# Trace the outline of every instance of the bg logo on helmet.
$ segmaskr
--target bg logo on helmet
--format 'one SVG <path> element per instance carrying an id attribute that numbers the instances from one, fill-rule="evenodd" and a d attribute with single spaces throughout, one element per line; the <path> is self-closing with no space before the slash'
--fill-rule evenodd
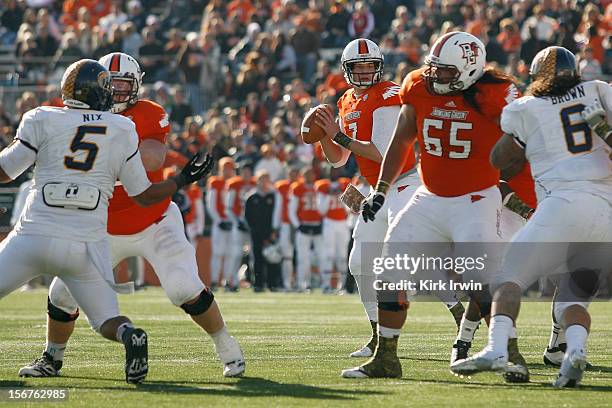
<path id="1" fill-rule="evenodd" d="M 468 64 L 474 64 L 476 63 L 476 59 L 479 55 L 480 49 L 478 45 L 474 42 L 470 42 L 472 43 L 467 43 L 459 44 L 463 51 L 463 56 L 461 57 L 466 60 Z"/>

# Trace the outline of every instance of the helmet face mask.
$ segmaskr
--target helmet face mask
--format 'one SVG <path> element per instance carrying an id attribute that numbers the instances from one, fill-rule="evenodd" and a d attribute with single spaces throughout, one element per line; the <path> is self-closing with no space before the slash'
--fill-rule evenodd
<path id="1" fill-rule="evenodd" d="M 384 68 L 384 58 L 378 46 L 373 42 L 367 39 L 357 39 L 350 42 L 343 51 L 341 59 L 341 64 L 345 79 L 350 84 L 355 88 L 364 90 L 380 82 L 381 81 Z"/>
<path id="2" fill-rule="evenodd" d="M 477 81 L 483 75 L 486 61 L 486 54 L 484 44 L 477 38 L 469 33 L 461 32 L 451 32 L 442 36 L 432 45 L 430 53 L 425 59 L 426 68 L 422 75 L 430 91 L 435 94 L 450 94 L 465 91 Z"/>
<path id="3" fill-rule="evenodd" d="M 113 104 L 111 108 L 111 112 L 116 113 L 121 113 L 137 103 L 139 90 L 142 83 L 143 74 L 137 61 L 132 57 L 125 53 L 115 52 L 104 56 L 98 61 L 110 71 L 113 81 L 114 93 Z"/>

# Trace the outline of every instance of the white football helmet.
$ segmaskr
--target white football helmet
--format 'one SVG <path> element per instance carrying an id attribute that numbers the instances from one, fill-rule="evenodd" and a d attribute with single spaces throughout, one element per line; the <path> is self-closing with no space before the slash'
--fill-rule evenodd
<path id="1" fill-rule="evenodd" d="M 141 70 L 139 64 L 134 58 L 127 54 L 119 52 L 116 52 L 105 55 L 98 62 L 110 71 L 114 86 L 113 97 L 113 104 L 111 108 L 111 112 L 116 113 L 121 113 L 133 105 L 138 101 L 138 95 L 139 89 L 142 84 L 142 78 L 144 74 Z M 116 86 L 118 81 L 127 82 L 125 86 L 120 89 Z"/>
<path id="2" fill-rule="evenodd" d="M 423 74 L 430 90 L 438 94 L 445 94 L 466 90 L 478 80 L 483 75 L 486 61 L 486 53 L 484 44 L 476 37 L 466 32 L 450 32 L 439 38 L 432 46 L 429 54 L 425 59 L 425 64 L 427 68 Z M 450 70 L 449 75 L 442 78 L 437 71 L 441 68 L 445 71 Z"/>
<path id="3" fill-rule="evenodd" d="M 344 75 L 347 82 L 356 87 L 361 89 L 365 89 L 381 81 L 384 65 L 384 59 L 379 47 L 373 41 L 366 39 L 355 39 L 349 43 L 344 49 L 341 58 L 341 64 Z M 366 73 L 362 73 L 363 75 L 372 74 L 372 79 L 369 81 L 357 81 L 354 76 L 353 71 L 353 64 L 362 62 L 373 62 L 375 67 L 374 71 Z"/>

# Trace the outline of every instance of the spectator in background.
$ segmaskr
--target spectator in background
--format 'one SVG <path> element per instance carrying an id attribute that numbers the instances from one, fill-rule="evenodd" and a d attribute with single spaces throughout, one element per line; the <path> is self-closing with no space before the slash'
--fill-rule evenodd
<path id="1" fill-rule="evenodd" d="M 37 29 L 36 44 L 39 55 L 45 57 L 49 57 L 53 56 L 56 52 L 58 48 L 58 41 L 54 37 L 50 35 L 49 27 L 48 23 L 42 23 L 42 22 L 37 25 Z"/>
<path id="2" fill-rule="evenodd" d="M 81 9 L 85 9 L 88 13 L 90 17 L 89 23 L 93 26 L 97 25 L 100 18 L 108 14 L 111 10 L 111 4 L 110 0 L 65 0 L 63 3 L 63 13 L 61 19 L 62 23 L 68 26 L 77 27 L 79 22 L 81 21 Z"/>
<path id="3" fill-rule="evenodd" d="M 228 57 L 233 63 L 238 63 L 242 62 L 247 54 L 255 49 L 255 44 L 257 39 L 261 32 L 261 26 L 257 23 L 254 22 L 247 25 L 246 36 L 239 41 L 229 52 Z"/>
<path id="4" fill-rule="evenodd" d="M 497 36 L 497 41 L 501 46 L 504 52 L 508 54 L 518 53 L 520 50 L 522 40 L 519 32 L 518 25 L 512 18 L 506 18 L 500 21 L 500 26 L 501 32 Z"/>
<path id="5" fill-rule="evenodd" d="M 114 25 L 121 25 L 128 21 L 128 17 L 126 13 L 123 12 L 122 8 L 123 0 L 111 0 L 110 12 L 104 16 L 99 20 L 99 26 L 102 32 L 106 32 Z"/>
<path id="6" fill-rule="evenodd" d="M 189 32 L 186 37 L 186 42 L 183 46 L 178 55 L 178 64 L 181 71 L 182 83 L 184 84 L 188 100 L 195 113 L 198 114 L 202 112 L 203 106 L 202 96 L 200 90 L 200 77 L 204 60 L 204 56 L 198 44 L 198 34 L 194 32 Z"/>
<path id="7" fill-rule="evenodd" d="M 63 35 L 62 41 L 53 59 L 53 63 L 52 64 L 53 70 L 58 71 L 58 75 L 63 75 L 65 68 L 75 61 L 81 59 L 84 55 L 79 46 L 76 34 L 72 32 L 68 32 Z"/>
<path id="8" fill-rule="evenodd" d="M 191 107 L 187 101 L 186 101 L 184 92 L 181 87 L 173 87 L 173 95 L 174 101 L 171 105 L 169 111 L 169 116 L 170 120 L 173 124 L 173 128 L 175 126 L 180 129 L 182 129 L 186 118 L 193 115 L 193 111 Z"/>
<path id="9" fill-rule="evenodd" d="M 246 24 L 249 22 L 251 15 L 255 12 L 255 8 L 250 0 L 231 0 L 228 5 L 226 10 L 228 17 L 236 16 L 242 24 Z"/>
<path id="10" fill-rule="evenodd" d="M 200 41 L 202 41 L 200 49 L 202 53 L 203 57 L 200 74 L 200 87 L 202 95 L 203 110 L 206 111 L 211 105 L 213 101 L 217 98 L 220 87 L 220 83 L 222 78 L 222 65 L 221 50 L 213 34 L 205 33 Z"/>
<path id="11" fill-rule="evenodd" d="M 264 81 L 263 74 L 260 72 L 259 67 L 261 56 L 258 52 L 254 51 L 246 55 L 244 63 L 241 67 L 239 72 L 236 77 L 234 97 L 238 100 L 244 101 L 249 93 L 255 92 L 256 93 L 262 91 L 265 86 L 263 82 Z M 260 84 L 262 85 L 262 89 L 260 89 Z"/>
<path id="12" fill-rule="evenodd" d="M 294 74 L 297 70 L 297 57 L 294 48 L 288 42 L 284 34 L 279 30 L 275 30 L 272 35 L 271 46 L 271 60 L 275 63 L 273 71 L 273 75 Z"/>
<path id="13" fill-rule="evenodd" d="M 128 20 L 134 24 L 136 28 L 139 32 L 143 29 L 146 24 L 146 18 L 147 16 L 142 6 L 142 3 L 138 0 L 130 0 L 127 4 L 127 10 Z"/>
<path id="14" fill-rule="evenodd" d="M 0 12 L 0 44 L 7 45 L 11 45 L 15 42 L 19 28 L 23 20 L 24 10 L 21 3 L 19 3 L 15 0 L 3 0 L 3 11 Z"/>
<path id="15" fill-rule="evenodd" d="M 122 51 L 127 54 L 130 55 L 136 59 L 140 59 L 140 49 L 143 43 L 142 37 L 138 31 L 136 31 L 136 28 L 133 22 L 127 22 L 121 25 L 122 33 Z"/>
<path id="16" fill-rule="evenodd" d="M 299 57 L 297 61 L 298 66 L 298 70 L 302 79 L 307 82 L 310 82 L 314 74 L 320 46 L 320 36 L 317 32 L 312 31 L 305 26 L 303 17 L 300 16 L 296 18 L 296 27 L 290 35 L 290 42 Z"/>
<path id="17" fill-rule="evenodd" d="M 322 36 L 322 47 L 327 48 L 342 48 L 349 42 L 348 27 L 351 15 L 347 10 L 342 0 L 334 0 L 334 1 L 330 9 L 330 13 L 325 24 L 325 30 Z"/>
<path id="18" fill-rule="evenodd" d="M 594 55 L 593 48 L 587 47 L 584 51 L 580 57 L 579 64 L 579 71 L 582 79 L 586 81 L 600 78 L 602 71 L 601 65 Z"/>
<path id="19" fill-rule="evenodd" d="M 255 166 L 255 173 L 264 171 L 268 174 L 271 181 L 275 182 L 279 180 L 284 176 L 284 172 L 283 165 L 276 155 L 273 149 L 269 144 L 265 143 L 260 147 L 260 151 L 261 157 Z"/>
<path id="20" fill-rule="evenodd" d="M 277 77 L 271 76 L 267 81 L 267 86 L 262 101 L 263 104 L 266 108 L 270 115 L 274 115 L 277 109 L 279 104 L 282 100 L 282 90 L 280 82 Z"/>
<path id="21" fill-rule="evenodd" d="M 42 101 L 42 106 L 64 107 L 60 92 L 58 85 L 54 84 L 49 84 L 46 88 L 46 95 L 47 99 L 43 102 Z"/>
<path id="22" fill-rule="evenodd" d="M 370 11 L 366 3 L 362 1 L 357 1 L 354 6 L 354 10 L 349 21 L 348 28 L 348 33 L 351 38 L 368 38 L 374 29 L 375 17 Z"/>
<path id="23" fill-rule="evenodd" d="M 156 38 L 154 30 L 150 27 L 145 27 L 142 31 L 142 38 L 143 42 L 138 51 L 139 58 L 138 58 L 142 71 L 147 74 L 143 77 L 143 83 L 153 83 L 158 80 L 160 80 L 164 71 L 164 47 Z"/>
<path id="24" fill-rule="evenodd" d="M 533 38 L 542 44 L 546 44 L 541 48 L 545 48 L 553 39 L 557 25 L 557 22 L 553 19 L 545 15 L 545 11 L 541 5 L 536 5 L 533 9 L 533 15 L 526 19 L 522 29 L 521 36 L 524 41 L 526 41 Z M 535 28 L 534 32 L 531 32 L 531 28 Z"/>
<path id="25" fill-rule="evenodd" d="M 244 114 L 245 120 L 249 123 L 253 123 L 258 125 L 262 128 L 267 128 L 268 113 L 265 105 L 260 102 L 258 93 L 253 92 L 248 94 L 246 100 L 246 104 L 244 108 Z"/>
<path id="26" fill-rule="evenodd" d="M 285 6 L 281 6 L 281 7 L 273 9 L 271 17 L 265 24 L 265 32 L 273 32 L 277 30 L 281 32 L 287 37 L 295 27 L 295 24 L 292 22 L 290 9 Z"/>

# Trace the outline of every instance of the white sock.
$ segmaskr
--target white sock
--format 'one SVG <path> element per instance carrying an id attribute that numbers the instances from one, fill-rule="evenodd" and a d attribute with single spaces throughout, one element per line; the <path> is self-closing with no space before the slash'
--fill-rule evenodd
<path id="1" fill-rule="evenodd" d="M 568 327 L 565 331 L 567 343 L 567 352 L 575 350 L 586 350 L 586 344 L 588 336 L 588 332 L 584 326 L 575 324 Z"/>
<path id="2" fill-rule="evenodd" d="M 565 334 L 562 327 L 559 323 L 552 322 L 552 324 L 550 337 L 548 347 L 550 349 L 557 347 L 562 343 L 566 343 Z"/>
<path id="3" fill-rule="evenodd" d="M 58 343 L 54 343 L 47 340 L 45 350 L 45 352 L 52 356 L 53 360 L 58 361 L 63 361 L 64 354 L 67 344 L 67 343 L 60 344 Z"/>
<path id="4" fill-rule="evenodd" d="M 505 315 L 496 315 L 491 318 L 491 321 L 489 331 L 489 340 L 487 348 L 501 354 L 506 354 L 507 352 L 508 340 L 513 327 L 513 322 L 511 318 Z"/>
<path id="5" fill-rule="evenodd" d="M 388 328 L 380 325 L 378 327 L 380 337 L 389 338 L 399 337 L 401 330 L 402 329 L 398 329 Z"/>
<path id="6" fill-rule="evenodd" d="M 122 337 L 126 329 L 130 328 L 134 328 L 134 326 L 130 323 L 127 322 L 122 324 L 118 327 L 116 334 L 116 337 L 119 342 L 123 342 L 123 341 Z"/>
<path id="7" fill-rule="evenodd" d="M 461 322 L 459 332 L 457 336 L 456 340 L 460 340 L 466 342 L 472 342 L 474 334 L 480 323 L 480 321 L 473 321 L 463 318 Z"/>
<path id="8" fill-rule="evenodd" d="M 518 338 L 517 331 L 515 326 L 513 326 L 511 330 L 509 335 L 509 339 L 516 339 Z"/>
<path id="9" fill-rule="evenodd" d="M 221 347 L 230 336 L 226 326 L 224 325 L 220 330 L 210 335 L 217 348 Z"/>

